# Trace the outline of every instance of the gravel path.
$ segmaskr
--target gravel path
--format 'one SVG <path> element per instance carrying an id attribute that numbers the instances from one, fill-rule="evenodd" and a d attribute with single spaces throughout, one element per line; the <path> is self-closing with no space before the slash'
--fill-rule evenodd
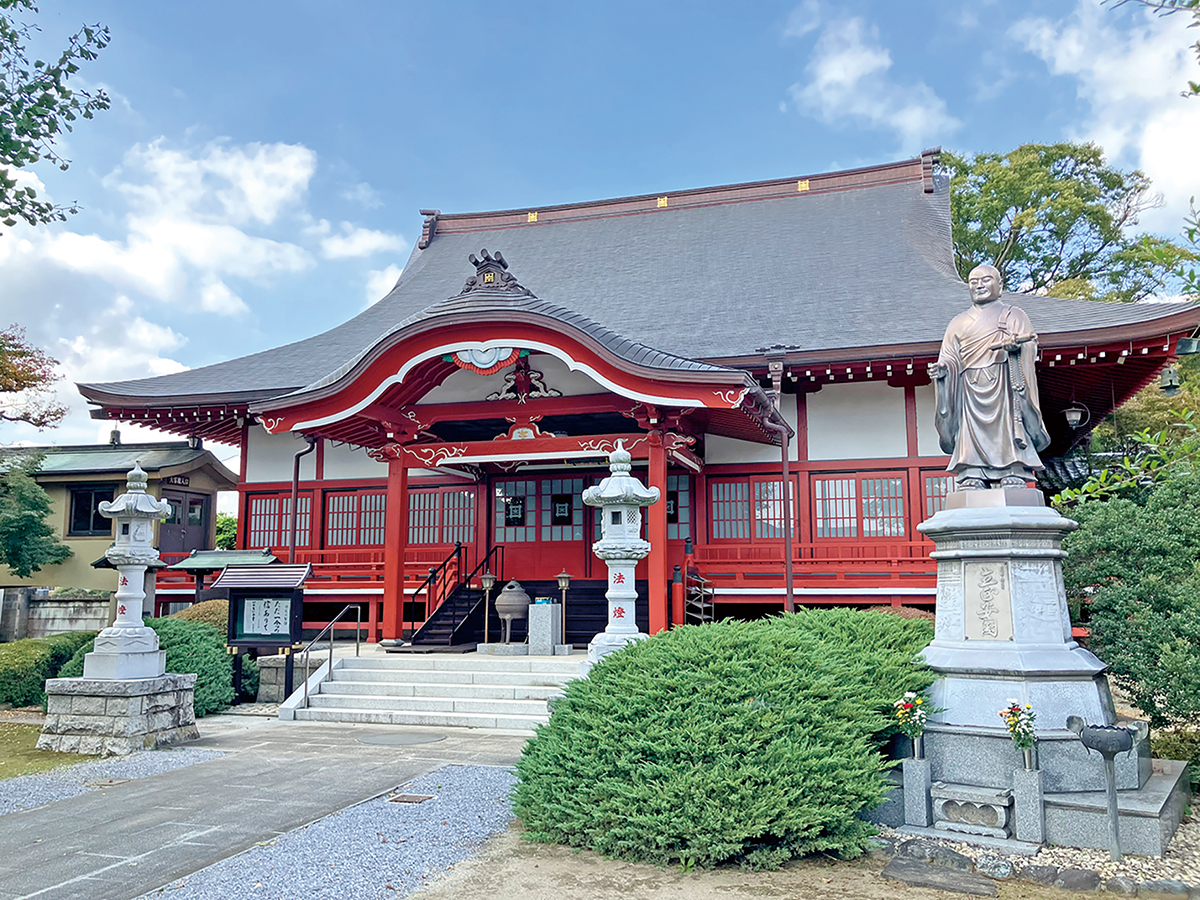
<path id="1" fill-rule="evenodd" d="M 199 871 L 143 897 L 179 900 L 250 900 L 293 900 L 298 897 L 355 900 L 402 897 L 411 894 L 434 876 L 470 855 L 484 840 L 506 829 L 512 817 L 509 795 L 516 776 L 506 767 L 447 766 L 405 785 L 393 793 L 348 808 Z M 433 795 L 433 799 L 420 803 L 390 802 L 397 793 Z"/>
<path id="2" fill-rule="evenodd" d="M 95 790 L 103 789 L 106 785 L 98 783 L 111 779 L 130 780 L 143 778 L 196 764 L 225 754 L 215 751 L 192 749 L 176 749 L 138 752 L 119 758 L 111 758 L 78 764 L 37 774 L 26 775 L 0 780 L 0 816 L 33 808 Z"/>

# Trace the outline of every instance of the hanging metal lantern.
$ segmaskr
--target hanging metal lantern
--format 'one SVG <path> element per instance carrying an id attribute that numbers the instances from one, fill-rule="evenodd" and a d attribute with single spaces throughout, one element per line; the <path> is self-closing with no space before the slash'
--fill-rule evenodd
<path id="1" fill-rule="evenodd" d="M 1162 392 L 1169 397 L 1174 397 L 1179 393 L 1180 383 L 1179 373 L 1177 367 L 1173 365 L 1169 365 L 1162 371 L 1160 385 Z"/>

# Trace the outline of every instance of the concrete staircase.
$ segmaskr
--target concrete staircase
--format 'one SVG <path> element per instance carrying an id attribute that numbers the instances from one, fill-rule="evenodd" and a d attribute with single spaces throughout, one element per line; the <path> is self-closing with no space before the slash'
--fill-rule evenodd
<path id="1" fill-rule="evenodd" d="M 297 720 L 511 729 L 530 731 L 549 719 L 546 700 L 579 674 L 582 653 L 567 657 L 493 657 L 472 654 L 425 654 L 335 658 L 332 677 L 322 682 L 314 693 L 310 686 L 309 708 L 302 708 L 302 688 L 280 708 L 280 717 Z"/>

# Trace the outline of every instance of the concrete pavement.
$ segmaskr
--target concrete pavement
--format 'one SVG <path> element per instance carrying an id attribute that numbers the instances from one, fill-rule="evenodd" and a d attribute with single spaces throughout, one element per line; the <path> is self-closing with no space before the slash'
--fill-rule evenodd
<path id="1" fill-rule="evenodd" d="M 35 809 L 0 817 L 0 900 L 87 898 L 91 900 L 128 900 L 273 837 L 378 794 L 448 763 L 514 765 L 528 735 L 475 729 L 287 722 L 241 716 L 218 716 L 200 720 L 201 739 L 186 746 L 223 751 L 225 756 L 167 773 L 125 783 Z M 440 742 L 401 746 L 385 746 L 359 743 L 361 737 L 405 733 L 446 735 Z"/>

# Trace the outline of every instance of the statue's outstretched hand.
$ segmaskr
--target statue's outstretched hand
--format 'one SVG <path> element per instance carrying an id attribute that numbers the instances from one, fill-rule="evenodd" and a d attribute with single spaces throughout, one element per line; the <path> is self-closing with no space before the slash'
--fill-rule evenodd
<path id="1" fill-rule="evenodd" d="M 933 379 L 938 380 L 946 378 L 949 373 L 949 368 L 945 363 L 935 362 L 929 364 L 927 368 L 928 375 Z"/>

